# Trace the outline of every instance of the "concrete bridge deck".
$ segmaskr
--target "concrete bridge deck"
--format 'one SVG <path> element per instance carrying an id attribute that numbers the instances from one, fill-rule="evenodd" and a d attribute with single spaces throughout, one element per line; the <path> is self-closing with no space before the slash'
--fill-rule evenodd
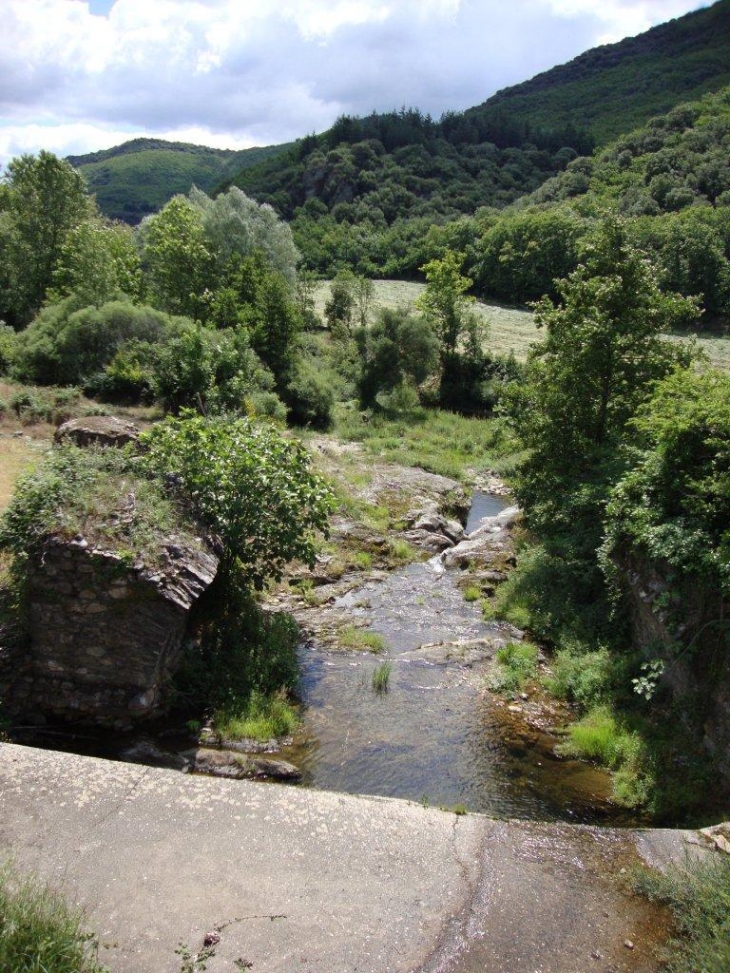
<path id="1" fill-rule="evenodd" d="M 8 855 L 20 870 L 32 870 L 84 908 L 102 943 L 101 957 L 114 973 L 181 973 L 180 942 L 196 953 L 209 932 L 220 938 L 205 965 L 209 973 L 250 969 L 256 973 L 540 973 L 654 973 L 659 967 L 653 952 L 664 931 L 661 913 L 626 891 L 626 871 L 639 860 L 684 855 L 687 833 L 668 831 L 635 832 L 490 820 L 480 815 L 461 816 L 397 800 L 350 796 L 289 787 L 216 779 L 0 743 L 0 857 Z"/>

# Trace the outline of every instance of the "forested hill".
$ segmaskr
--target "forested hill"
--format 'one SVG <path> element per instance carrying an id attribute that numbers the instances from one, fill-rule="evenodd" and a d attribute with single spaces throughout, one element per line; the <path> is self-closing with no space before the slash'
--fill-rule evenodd
<path id="1" fill-rule="evenodd" d="M 288 145 L 252 148 L 247 150 L 224 150 L 156 139 L 138 138 L 113 148 L 81 156 L 69 156 L 68 161 L 82 173 L 90 189 L 96 196 L 100 209 L 106 216 L 133 224 L 138 222 L 146 215 L 159 209 L 175 194 L 188 192 L 193 184 L 206 192 L 231 175 L 268 157 L 286 150 Z"/>
<path id="2" fill-rule="evenodd" d="M 599 145 L 645 122 L 649 117 L 665 112 L 680 101 L 690 101 L 730 83 L 730 0 L 720 0 L 713 5 L 654 28 L 638 36 L 590 50 L 570 62 L 538 75 L 529 81 L 500 91 L 483 104 L 467 111 L 459 119 L 465 133 L 486 129 L 505 117 L 516 116 L 524 123 L 538 129 L 573 125 L 593 137 Z"/>
<path id="3" fill-rule="evenodd" d="M 260 202 L 270 202 L 284 218 L 319 222 L 329 216 L 342 223 L 390 226 L 396 221 L 423 217 L 437 223 L 483 207 L 504 207 L 565 168 L 575 156 L 589 154 L 595 145 L 646 122 L 652 115 L 730 83 L 730 0 L 721 0 L 713 6 L 667 23 L 635 38 L 593 50 L 522 85 L 501 92 L 482 105 L 460 114 L 448 113 L 438 122 L 414 109 L 355 118 L 343 115 L 328 132 L 300 140 L 289 152 L 265 160 L 224 181 L 221 188 L 236 185 Z"/>

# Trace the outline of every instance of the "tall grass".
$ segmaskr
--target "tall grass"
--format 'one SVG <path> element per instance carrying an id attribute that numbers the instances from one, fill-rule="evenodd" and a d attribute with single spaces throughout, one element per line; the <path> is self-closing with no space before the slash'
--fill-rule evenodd
<path id="1" fill-rule="evenodd" d="M 233 711 L 219 711 L 214 717 L 214 724 L 221 737 L 234 740 L 247 739 L 262 741 L 289 736 L 299 727 L 300 721 L 297 710 L 282 691 L 269 696 L 255 690 L 246 702 L 242 704 Z"/>
<path id="2" fill-rule="evenodd" d="M 383 693 L 388 691 L 390 677 L 392 670 L 392 663 L 389 661 L 385 661 L 374 670 L 372 676 L 372 684 L 373 690 L 377 693 Z"/>
<path id="3" fill-rule="evenodd" d="M 513 468 L 516 457 L 509 431 L 500 419 L 471 418 L 437 409 L 421 410 L 415 415 L 396 419 L 380 414 L 365 416 L 357 410 L 346 405 L 336 408 L 334 433 L 338 438 L 360 442 L 366 454 L 374 458 L 407 466 L 418 466 L 431 472 L 459 479 L 468 471 L 488 468 L 507 473 Z"/>
<path id="4" fill-rule="evenodd" d="M 41 885 L 36 879 L 17 877 L 7 865 L 0 867 L 0 970 L 4 973 L 108 973 L 108 969 L 98 962 L 96 937 L 86 931 L 81 912 L 69 907 L 59 895 Z"/>

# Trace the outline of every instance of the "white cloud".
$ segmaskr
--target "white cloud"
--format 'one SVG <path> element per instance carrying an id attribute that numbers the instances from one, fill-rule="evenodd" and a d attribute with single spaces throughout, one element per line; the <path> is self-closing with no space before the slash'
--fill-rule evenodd
<path id="1" fill-rule="evenodd" d="M 699 0 L 539 0 L 357 0 L 116 0 L 106 17 L 91 14 L 85 0 L 1 0 L 0 16 L 3 56 L 0 65 L 0 111 L 6 126 L 0 129 L 0 157 L 22 145 L 27 150 L 75 145 L 102 148 L 110 137 L 167 133 L 179 139 L 182 132 L 200 132 L 209 144 L 273 143 L 327 128 L 340 112 L 362 113 L 413 104 L 434 115 L 480 103 L 499 88 L 524 80 L 601 42 L 640 32 L 653 24 L 707 4 Z"/>

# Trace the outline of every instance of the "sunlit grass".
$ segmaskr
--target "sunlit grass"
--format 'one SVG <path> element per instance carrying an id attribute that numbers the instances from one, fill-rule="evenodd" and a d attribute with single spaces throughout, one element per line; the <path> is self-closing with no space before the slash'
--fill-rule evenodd
<path id="1" fill-rule="evenodd" d="M 385 650 L 385 639 L 381 634 L 354 626 L 344 626 L 337 634 L 339 644 L 343 648 L 355 651 L 365 651 L 377 654 Z"/>
<path id="2" fill-rule="evenodd" d="M 437 409 L 424 410 L 418 416 L 392 419 L 382 415 L 364 416 L 352 406 L 342 405 L 336 411 L 334 434 L 341 439 L 360 442 L 367 457 L 407 466 L 418 466 L 428 471 L 458 479 L 462 478 L 470 471 L 485 469 L 508 472 L 514 464 L 515 455 L 509 432 L 499 419 L 472 418 Z"/>
<path id="3" fill-rule="evenodd" d="M 19 877 L 11 873 L 7 865 L 0 868 L 0 969 L 5 973 L 108 973 L 107 968 L 98 963 L 96 939 L 85 930 L 81 911 L 68 907 L 60 896 L 45 887 L 36 879 Z"/>
<path id="4" fill-rule="evenodd" d="M 245 706 L 237 712 L 219 711 L 214 718 L 214 724 L 216 731 L 222 738 L 235 740 L 250 739 L 264 742 L 271 739 L 289 736 L 300 726 L 300 719 L 297 710 L 284 693 L 279 693 L 269 696 L 255 691 Z"/>

